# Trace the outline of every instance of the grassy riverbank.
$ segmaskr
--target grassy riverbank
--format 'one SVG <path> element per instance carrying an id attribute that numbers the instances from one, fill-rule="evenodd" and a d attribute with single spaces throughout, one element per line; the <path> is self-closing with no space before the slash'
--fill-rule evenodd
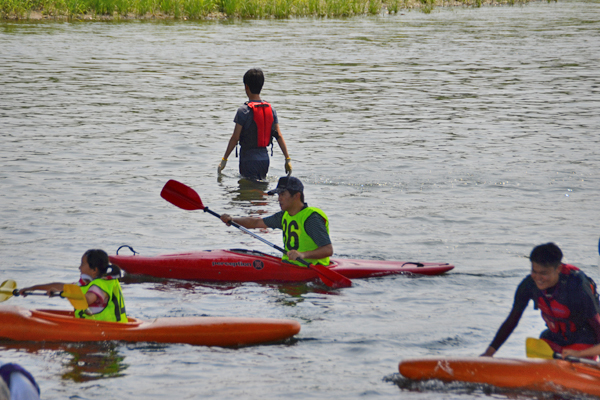
<path id="1" fill-rule="evenodd" d="M 336 17 L 388 13 L 397 13 L 403 10 L 418 9 L 424 12 L 430 12 L 434 7 L 455 6 L 473 6 L 524 3 L 530 0 L 502 0 L 498 1 L 478 0 L 388 0 L 384 3 L 380 0 L 0 0 L 0 19 L 49 19 L 94 20 L 145 19 L 206 19 L 245 18 L 287 18 L 294 16 Z"/>

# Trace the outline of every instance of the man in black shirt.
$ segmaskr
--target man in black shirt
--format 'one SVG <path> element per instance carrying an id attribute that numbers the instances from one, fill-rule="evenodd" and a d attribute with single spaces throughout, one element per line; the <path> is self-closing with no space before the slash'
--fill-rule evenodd
<path id="1" fill-rule="evenodd" d="M 269 228 L 282 229 L 284 245 L 286 252 L 282 259 L 298 265 L 305 266 L 301 263 L 294 260 L 301 258 L 312 264 L 329 265 L 329 258 L 333 253 L 333 247 L 329 235 L 329 224 L 328 219 L 324 212 L 317 208 L 308 206 L 304 201 L 303 185 L 299 179 L 291 176 L 281 177 L 276 188 L 267 194 L 278 194 L 278 199 L 281 211 L 271 216 L 265 218 L 253 217 L 242 217 L 234 218 L 227 214 L 221 214 L 221 220 L 229 225 L 232 221 L 246 228 Z"/>
<path id="2" fill-rule="evenodd" d="M 494 339 L 482 356 L 492 356 L 508 338 L 516 327 L 529 301 L 533 299 L 535 309 L 539 309 L 548 329 L 543 331 L 540 338 L 547 342 L 555 352 L 561 353 L 564 348 L 580 350 L 590 347 L 600 342 L 600 307 L 595 285 L 592 280 L 576 267 L 562 263 L 562 251 L 553 243 L 548 243 L 535 247 L 530 254 L 531 268 L 531 274 L 524 279 L 517 288 L 512 309 L 509 315 L 499 329 Z"/>

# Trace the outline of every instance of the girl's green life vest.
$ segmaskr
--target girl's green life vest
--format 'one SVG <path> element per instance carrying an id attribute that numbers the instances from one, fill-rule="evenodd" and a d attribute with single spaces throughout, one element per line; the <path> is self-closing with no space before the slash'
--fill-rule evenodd
<path id="1" fill-rule="evenodd" d="M 86 314 L 85 310 L 75 310 L 75 316 L 79 318 L 89 319 L 101 321 L 116 322 L 127 323 L 128 321 L 126 314 L 124 301 L 121 288 L 118 279 L 106 279 L 100 278 L 92 281 L 86 285 L 81 287 L 84 296 L 93 284 L 97 286 L 109 295 L 108 305 L 99 313 L 91 315 Z"/>
<path id="2" fill-rule="evenodd" d="M 311 251 L 317 249 L 318 247 L 311 237 L 307 234 L 304 228 L 304 224 L 307 218 L 316 212 L 324 219 L 328 235 L 329 229 L 328 219 L 324 212 L 319 209 L 312 207 L 306 207 L 292 217 L 286 210 L 282 219 L 283 239 L 286 252 L 292 250 L 303 252 Z M 329 257 L 318 259 L 304 259 L 313 264 L 329 265 L 330 261 Z M 282 258 L 284 261 L 292 263 L 296 265 L 305 266 L 297 261 L 290 261 L 286 253 Z"/>

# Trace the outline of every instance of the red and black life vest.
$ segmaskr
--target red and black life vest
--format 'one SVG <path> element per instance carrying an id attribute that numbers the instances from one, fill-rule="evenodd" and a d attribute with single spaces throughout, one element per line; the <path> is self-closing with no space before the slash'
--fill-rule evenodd
<path id="1" fill-rule="evenodd" d="M 262 101 L 260 102 L 248 102 L 248 106 L 253 112 L 253 118 L 257 128 L 256 147 L 267 147 L 272 141 L 271 131 L 274 120 L 273 112 L 270 104 L 266 102 Z"/>
<path id="2" fill-rule="evenodd" d="M 565 338 L 576 332 L 577 328 L 572 317 L 572 312 L 566 304 L 569 304 L 567 296 L 570 294 L 563 287 L 571 274 L 577 274 L 581 270 L 573 265 L 563 264 L 561 268 L 559 282 L 552 296 L 548 297 L 544 291 L 539 293 L 536 303 L 549 330 L 554 333 L 559 333 Z M 597 297 L 596 284 L 588 277 L 593 295 Z"/>

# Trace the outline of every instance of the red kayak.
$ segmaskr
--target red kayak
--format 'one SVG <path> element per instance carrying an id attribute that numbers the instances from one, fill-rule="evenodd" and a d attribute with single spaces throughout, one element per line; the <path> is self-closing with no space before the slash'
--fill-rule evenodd
<path id="1" fill-rule="evenodd" d="M 163 278 L 206 281 L 249 282 L 295 282 L 310 281 L 318 279 L 317 273 L 312 269 L 282 262 L 281 258 L 272 256 L 261 252 L 240 249 L 230 250 L 212 250 L 163 255 L 149 257 L 137 255 L 120 255 L 110 256 L 111 262 L 130 274 L 140 274 Z M 390 261 L 347 259 L 332 260 L 329 268 L 350 279 L 355 278 L 366 278 L 400 274 L 438 275 L 454 269 L 453 265 L 438 263 L 427 263 L 403 261 Z"/>

